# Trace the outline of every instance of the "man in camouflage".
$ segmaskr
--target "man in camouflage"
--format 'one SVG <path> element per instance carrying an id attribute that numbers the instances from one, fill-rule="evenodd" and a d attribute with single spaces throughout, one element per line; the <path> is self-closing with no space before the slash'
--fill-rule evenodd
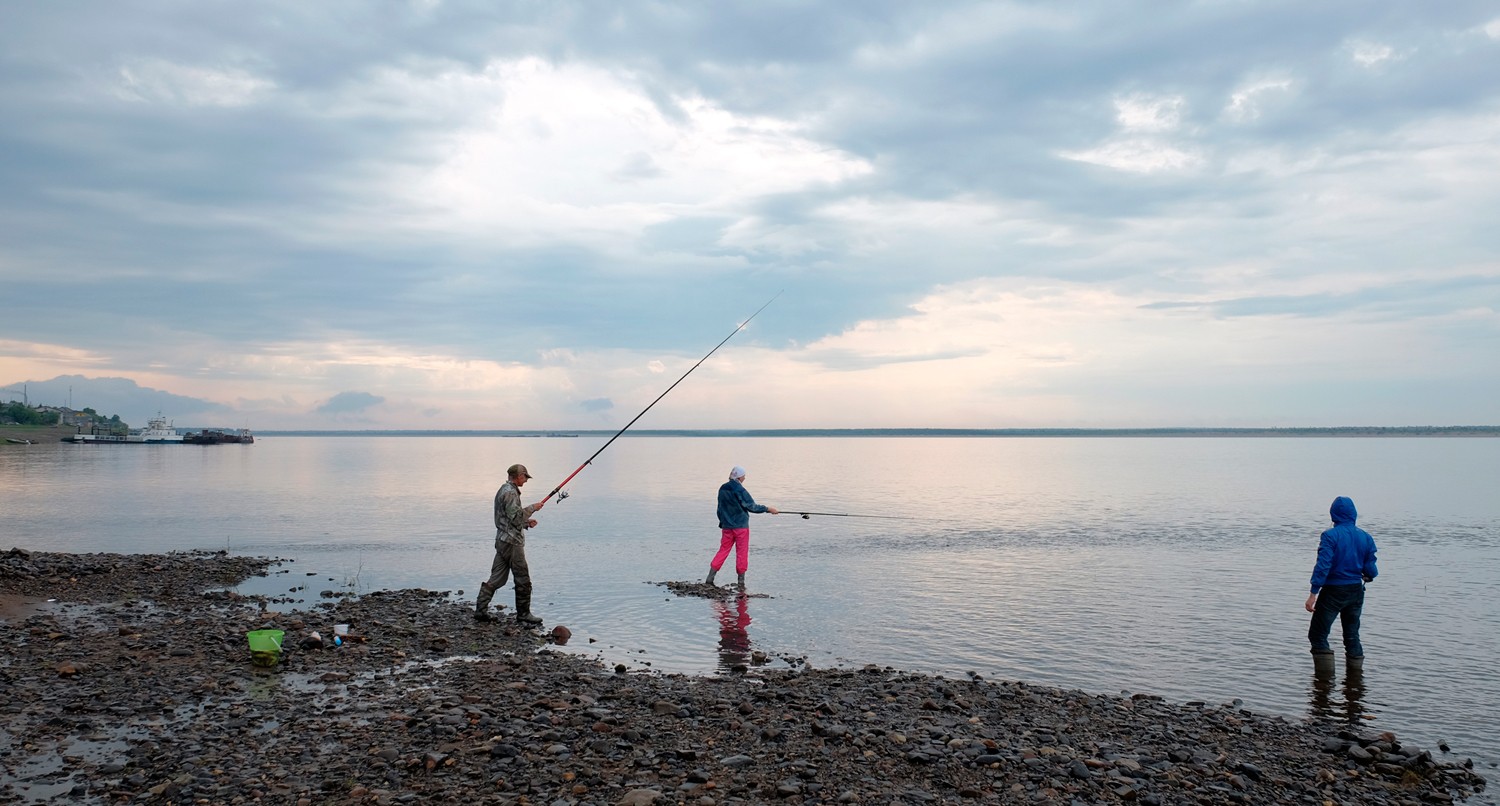
<path id="1" fill-rule="evenodd" d="M 494 500 L 494 521 L 497 530 L 495 544 L 496 553 L 489 579 L 481 585 L 476 603 L 475 620 L 485 622 L 493 620 L 489 610 L 490 602 L 497 591 L 503 588 L 509 575 L 514 574 L 515 584 L 516 620 L 524 625 L 539 625 L 543 620 L 532 614 L 530 606 L 532 585 L 524 550 L 525 530 L 536 527 L 537 521 L 531 516 L 543 507 L 542 501 L 526 506 L 521 505 L 520 488 L 532 477 L 524 465 L 516 464 L 508 468 L 508 480 L 498 490 Z"/>

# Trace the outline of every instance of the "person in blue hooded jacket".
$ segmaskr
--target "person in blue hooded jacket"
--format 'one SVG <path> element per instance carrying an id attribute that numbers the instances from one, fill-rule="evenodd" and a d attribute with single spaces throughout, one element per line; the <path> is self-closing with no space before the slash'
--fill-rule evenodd
<path id="1" fill-rule="evenodd" d="M 721 533 L 721 546 L 711 561 L 705 584 L 714 586 L 716 574 L 725 562 L 732 548 L 735 552 L 736 570 L 738 574 L 738 585 L 743 591 L 748 564 L 749 544 L 749 514 L 754 513 L 780 514 L 775 507 L 757 503 L 743 485 L 747 475 L 743 467 L 736 465 L 730 470 L 729 479 L 718 489 L 717 504 L 717 515 Z"/>
<path id="2" fill-rule="evenodd" d="M 1347 669 L 1353 672 L 1362 669 L 1364 653 L 1359 634 L 1361 614 L 1365 596 L 1365 584 L 1377 578 L 1376 545 L 1371 535 L 1356 525 L 1357 511 L 1350 497 L 1339 496 L 1331 504 L 1330 513 L 1334 526 L 1321 534 L 1317 558 L 1311 577 L 1311 591 L 1304 608 L 1312 614 L 1308 635 L 1317 670 L 1331 672 L 1333 653 L 1329 643 L 1331 627 L 1336 617 L 1341 622 Z"/>

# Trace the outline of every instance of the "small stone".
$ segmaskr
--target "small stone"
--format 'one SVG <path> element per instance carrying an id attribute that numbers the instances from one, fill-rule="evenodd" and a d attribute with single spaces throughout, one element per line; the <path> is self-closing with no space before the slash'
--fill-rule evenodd
<path id="1" fill-rule="evenodd" d="M 631 789 L 617 802 L 617 806 L 651 806 L 662 794 L 658 789 Z"/>

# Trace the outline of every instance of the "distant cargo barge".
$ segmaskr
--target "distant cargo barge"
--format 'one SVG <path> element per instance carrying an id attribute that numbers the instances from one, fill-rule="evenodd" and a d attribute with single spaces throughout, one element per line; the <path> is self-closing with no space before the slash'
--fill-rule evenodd
<path id="1" fill-rule="evenodd" d="M 209 445 L 222 444 L 251 444 L 255 441 L 250 429 L 240 429 L 232 431 L 217 429 L 204 429 L 204 430 L 187 434 L 182 438 L 185 444 Z"/>

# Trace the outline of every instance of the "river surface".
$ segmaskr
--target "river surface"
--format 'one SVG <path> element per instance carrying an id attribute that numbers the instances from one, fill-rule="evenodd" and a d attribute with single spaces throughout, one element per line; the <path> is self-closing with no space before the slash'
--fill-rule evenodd
<path id="1" fill-rule="evenodd" d="M 772 665 L 879 666 L 1041 683 L 1102 693 L 1149 692 L 1174 701 L 1242 702 L 1256 712 L 1348 718 L 1434 750 L 1444 742 L 1495 782 L 1500 772 L 1500 438 L 669 437 L 625 435 L 573 480 L 568 499 L 547 504 L 528 540 L 538 614 L 574 633 L 569 650 L 660 672 L 720 675 L 761 651 Z M 522 492 L 526 503 L 541 498 L 604 443 L 600 437 L 266 436 L 249 446 L 8 446 L 0 452 L 0 546 L 71 552 L 157 552 L 196 548 L 286 558 L 282 571 L 239 589 L 317 602 L 321 592 L 420 587 L 472 597 L 493 556 L 491 501 L 509 463 L 524 462 L 537 477 Z M 1362 635 L 1368 656 L 1362 681 L 1339 677 L 1326 686 L 1314 681 L 1305 637 L 1307 581 L 1334 496 L 1351 495 L 1379 546 L 1380 578 L 1369 587 Z M 762 596 L 726 602 L 677 597 L 656 582 L 701 580 L 718 542 L 714 492 L 735 463 L 749 469 L 748 488 L 763 504 L 836 515 L 753 515 L 748 591 Z M 719 580 L 734 579 L 732 558 Z"/>

